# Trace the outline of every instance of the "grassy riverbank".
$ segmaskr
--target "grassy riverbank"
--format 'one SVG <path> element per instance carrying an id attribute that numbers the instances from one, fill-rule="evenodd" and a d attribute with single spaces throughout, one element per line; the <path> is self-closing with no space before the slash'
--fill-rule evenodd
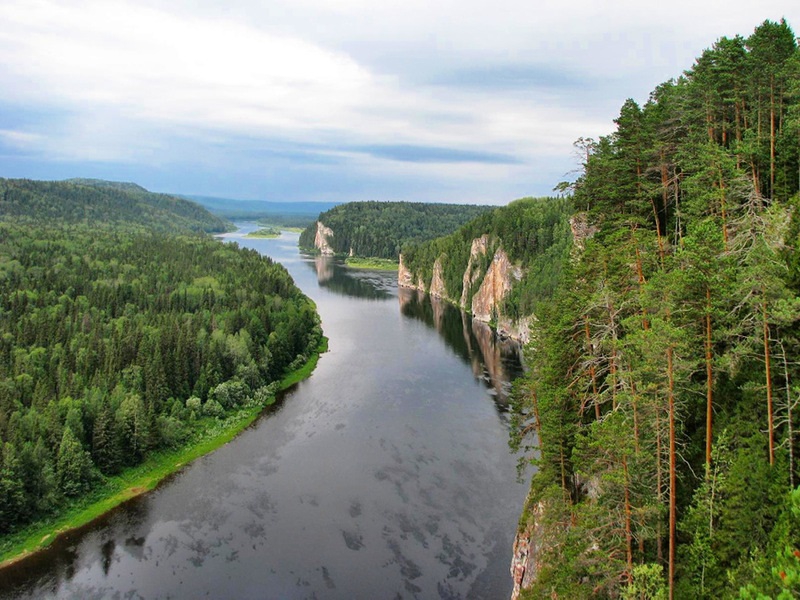
<path id="1" fill-rule="evenodd" d="M 221 419 L 205 417 L 199 421 L 198 428 L 187 445 L 179 449 L 154 453 L 143 463 L 113 477 L 108 477 L 89 494 L 67 506 L 57 517 L 36 522 L 0 541 L 0 569 L 48 546 L 60 535 L 88 524 L 129 499 L 153 489 L 165 478 L 196 459 L 224 445 L 255 421 L 265 408 L 275 402 L 274 394 L 265 403 L 245 406 Z M 317 364 L 319 356 L 328 349 L 328 340 L 324 336 L 318 348 L 305 364 L 285 376 L 277 385 L 277 391 L 285 390 L 310 376 Z"/>
<path id="2" fill-rule="evenodd" d="M 349 257 L 345 260 L 345 264 L 349 267 L 354 268 L 394 271 L 398 269 L 399 262 L 390 259 L 374 258 Z"/>

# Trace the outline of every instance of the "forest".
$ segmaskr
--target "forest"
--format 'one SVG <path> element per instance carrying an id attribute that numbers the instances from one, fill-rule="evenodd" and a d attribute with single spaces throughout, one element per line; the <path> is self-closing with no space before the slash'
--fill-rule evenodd
<path id="1" fill-rule="evenodd" d="M 219 233 L 233 230 L 232 224 L 221 218 L 214 216 L 197 204 L 178 197 L 150 192 L 135 184 L 89 179 L 75 179 L 63 181 L 39 181 L 0 178 L 0 214 L 3 218 L 32 219 L 37 222 L 81 223 L 114 223 L 160 231 L 202 231 L 212 233 Z"/>
<path id="2" fill-rule="evenodd" d="M 141 463 L 154 453 L 191 444 L 241 407 L 262 407 L 273 399 L 277 380 L 301 365 L 320 347 L 321 331 L 315 305 L 298 290 L 284 268 L 255 252 L 192 231 L 228 225 L 186 201 L 152 196 L 148 192 L 70 183 L 4 181 L 0 242 L 0 534 L 8 535 L 33 522 L 49 519 L 103 487 L 109 478 Z"/>
<path id="3" fill-rule="evenodd" d="M 317 220 L 333 230 L 334 234 L 329 240 L 329 244 L 337 254 L 355 256 L 369 258 L 380 258 L 396 260 L 405 245 L 432 239 L 451 233 L 471 219 L 491 208 L 487 206 L 401 202 L 385 202 L 370 201 L 342 204 L 320 214 Z M 316 228 L 315 222 L 301 233 L 299 247 L 313 251 Z"/>
<path id="4" fill-rule="evenodd" d="M 569 220 L 572 208 L 570 202 L 563 198 L 524 198 L 482 214 L 447 236 L 419 244 L 407 244 L 403 250 L 403 261 L 416 280 L 420 275 L 428 285 L 432 279 L 434 262 L 440 257 L 448 296 L 453 299 L 461 299 L 464 273 L 469 260 L 472 240 L 488 234 L 490 242 L 480 273 L 485 273 L 497 248 L 502 247 L 512 262 L 523 267 L 522 280 L 516 283 L 505 300 L 501 313 L 515 319 L 535 313 L 540 303 L 548 301 L 560 279 L 562 269 L 572 243 Z M 476 279 L 473 290 L 467 290 L 467 297 L 471 297 L 482 281 Z"/>
<path id="5" fill-rule="evenodd" d="M 797 432 L 800 403 L 800 195 L 800 53 L 795 35 L 786 22 L 765 21 L 748 37 L 719 38 L 683 75 L 659 85 L 642 106 L 629 99 L 621 108 L 614 133 L 596 140 L 580 138 L 581 169 L 576 179 L 558 186 L 597 231 L 577 256 L 566 262 L 551 302 L 540 305 L 527 359 L 529 373 L 515 385 L 513 446 L 526 449 L 524 463 L 537 467 L 519 529 L 537 532 L 536 578 L 522 598 L 795 598 L 800 596 L 800 499 Z"/>

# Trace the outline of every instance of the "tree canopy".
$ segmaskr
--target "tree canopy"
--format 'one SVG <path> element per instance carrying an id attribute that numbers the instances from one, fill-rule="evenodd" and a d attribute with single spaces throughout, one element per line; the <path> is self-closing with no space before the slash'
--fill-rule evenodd
<path id="1" fill-rule="evenodd" d="M 539 577 L 527 597 L 694 598 L 789 596 L 798 594 L 797 562 L 800 528 L 790 491 L 797 486 L 800 325 L 798 237 L 800 230 L 800 55 L 794 34 L 785 22 L 764 21 L 749 38 L 721 38 L 682 75 L 657 87 L 643 106 L 630 99 L 621 108 L 615 132 L 598 140 L 578 140 L 584 158 L 579 178 L 560 187 L 571 191 L 575 211 L 583 211 L 597 232 L 574 261 L 569 261 L 551 302 L 542 306 L 528 360 L 530 374 L 516 385 L 515 445 L 536 447 L 531 498 L 522 522 L 524 528 L 534 521 L 562 542 L 545 548 Z"/>
<path id="2" fill-rule="evenodd" d="M 474 217 L 491 209 L 487 206 L 400 202 L 384 202 L 371 201 L 342 204 L 320 214 L 317 220 L 335 232 L 328 241 L 336 254 L 347 255 L 352 252 L 354 256 L 384 258 L 396 260 L 405 245 L 432 239 L 451 233 Z M 316 232 L 316 222 L 302 232 L 299 243 L 302 248 L 313 249 Z"/>

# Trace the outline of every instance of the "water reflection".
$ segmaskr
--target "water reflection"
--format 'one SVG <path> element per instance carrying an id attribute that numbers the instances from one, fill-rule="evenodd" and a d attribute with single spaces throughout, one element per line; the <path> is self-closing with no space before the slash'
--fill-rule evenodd
<path id="1" fill-rule="evenodd" d="M 392 294 L 386 283 L 385 273 L 366 270 L 359 270 L 347 268 L 340 260 L 333 257 L 323 256 L 315 256 L 312 261 L 306 261 L 307 265 L 316 271 L 319 286 L 341 295 L 358 298 L 369 299 L 389 299 Z"/>
<path id="2" fill-rule="evenodd" d="M 512 340 L 500 339 L 487 324 L 474 319 L 470 315 L 447 302 L 415 290 L 400 288 L 398 294 L 401 311 L 404 316 L 423 321 L 437 331 L 451 349 L 466 362 L 470 364 L 475 377 L 486 382 L 491 389 L 498 407 L 507 411 L 511 382 L 522 373 L 519 344 Z"/>
<path id="3" fill-rule="evenodd" d="M 398 289 L 394 272 L 348 270 L 335 260 L 298 255 L 295 235 L 273 240 L 241 238 L 227 237 L 279 260 L 317 304 L 331 345 L 312 377 L 296 386 L 276 408 L 229 444 L 187 466 L 152 493 L 136 498 L 92 525 L 56 542 L 50 550 L 0 573 L 0 598 L 279 598 L 283 599 L 420 598 L 507 598 L 511 587 L 508 568 L 517 518 L 527 490 L 516 482 L 515 459 L 507 450 L 507 421 L 497 412 L 505 400 L 506 383 L 517 371 L 514 346 L 496 341 L 491 331 L 451 306 Z"/>

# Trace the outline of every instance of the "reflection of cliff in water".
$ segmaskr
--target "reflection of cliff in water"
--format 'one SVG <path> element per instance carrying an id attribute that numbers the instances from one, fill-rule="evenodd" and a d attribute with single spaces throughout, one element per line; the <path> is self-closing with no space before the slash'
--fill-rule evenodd
<path id="1" fill-rule="evenodd" d="M 507 407 L 511 382 L 523 373 L 519 344 L 515 341 L 499 338 L 488 324 L 473 319 L 469 314 L 442 300 L 412 289 L 400 288 L 398 292 L 401 310 L 403 315 L 421 320 L 438 331 L 450 348 L 466 362 L 470 364 L 476 378 L 484 381 L 493 392 L 499 407 L 503 409 Z"/>
<path id="2" fill-rule="evenodd" d="M 382 272 L 350 269 L 345 266 L 337 258 L 326 256 L 315 256 L 312 260 L 304 261 L 310 268 L 316 270 L 319 286 L 341 295 L 360 298 L 373 299 L 386 299 L 392 296 L 389 290 L 392 285 L 391 278 Z"/>

